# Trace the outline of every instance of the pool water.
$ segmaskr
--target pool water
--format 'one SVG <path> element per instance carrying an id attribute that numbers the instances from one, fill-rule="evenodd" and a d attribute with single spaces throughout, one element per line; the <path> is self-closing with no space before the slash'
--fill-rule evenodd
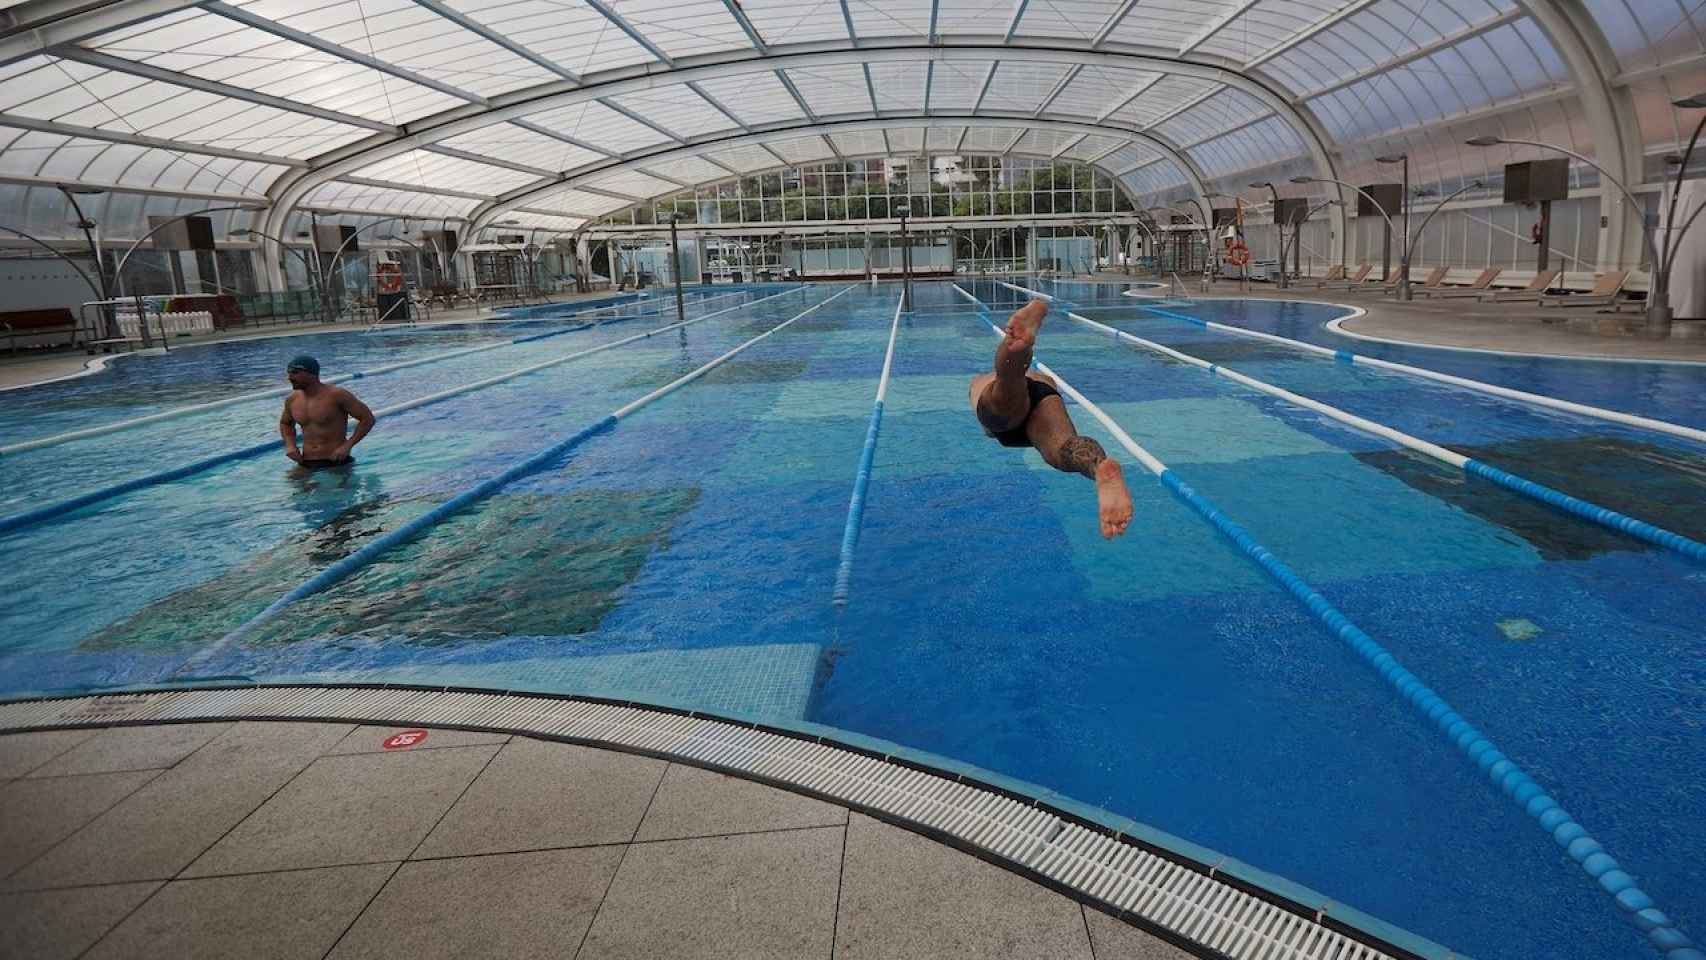
<path id="1" fill-rule="evenodd" d="M 625 696 L 895 743 L 1029 784 L 1198 843 L 1477 958 L 1639 958 L 1649 948 L 1577 866 L 1383 681 L 1075 408 L 1077 424 L 1126 463 L 1138 516 L 1123 539 L 1100 539 L 1090 484 L 983 438 L 967 407 L 967 379 L 987 367 L 997 340 L 972 305 L 946 284 L 921 284 L 901 327 L 846 612 L 829 603 L 854 479 L 899 289 L 858 287 L 572 451 L 558 466 L 515 484 L 209 657 L 196 656 L 300 581 L 462 490 L 824 300 L 841 286 L 790 292 L 678 330 L 381 421 L 350 471 L 299 476 L 280 456 L 238 462 L 5 535 L 0 590 L 0 690 L 8 694 L 241 676 L 259 680 L 394 680 Z M 1696 853 L 1706 822 L 1706 666 L 1699 649 L 1706 567 L 1545 508 L 1309 412 L 1091 332 L 1053 312 L 1037 355 L 1336 604 L 1548 788 L 1685 928 L 1705 915 L 1706 868 Z M 1116 287 L 1062 284 L 1046 288 L 1109 323 L 1700 539 L 1706 537 L 1706 451 L 1695 444 L 1321 359 L 1151 314 Z M 0 395 L 1 443 L 89 425 L 199 397 L 262 386 L 290 353 L 316 350 L 329 373 L 445 350 L 500 331 L 456 330 L 375 338 L 349 333 L 230 344 L 126 361 L 87 379 Z M 1202 302 L 1179 311 L 1700 427 L 1706 369 L 1456 355 L 1348 342 L 1318 328 L 1342 311 L 1317 305 Z M 277 402 L 272 399 L 0 459 L 5 513 L 268 436 Z M 672 304 L 655 314 L 351 384 L 376 407 L 671 323 Z M 1023 298 L 987 280 L 965 286 L 1000 316 Z M 742 301 L 690 302 L 690 318 Z"/>

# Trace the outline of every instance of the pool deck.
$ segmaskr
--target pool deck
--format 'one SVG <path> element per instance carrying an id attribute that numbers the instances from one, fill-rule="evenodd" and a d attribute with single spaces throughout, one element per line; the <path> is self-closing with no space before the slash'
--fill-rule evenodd
<path id="1" fill-rule="evenodd" d="M 202 722 L 8 734 L 0 743 L 0 956 L 30 958 L 228 956 L 311 958 L 404 957 L 722 958 L 893 957 L 1181 960 L 1192 954 L 991 863 L 841 806 L 692 766 L 650 757 L 510 735 L 435 729 L 408 747 L 385 746 L 402 728 L 319 722 Z"/>
<path id="2" fill-rule="evenodd" d="M 1637 335 L 1642 318 L 1638 312 L 1602 313 L 1590 308 L 1540 308 L 1530 303 L 1481 303 L 1472 299 L 1416 299 L 1406 305 L 1374 290 L 1319 289 L 1311 279 L 1301 286 L 1283 290 L 1264 282 L 1250 282 L 1247 292 L 1238 281 L 1216 281 L 1205 296 L 1197 282 L 1187 284 L 1187 295 L 1194 299 L 1248 298 L 1309 300 L 1361 307 L 1366 313 L 1341 324 L 1347 333 L 1412 345 L 1573 357 L 1706 362 L 1706 320 L 1676 320 L 1670 339 L 1654 340 Z M 1084 280 L 1128 282 L 1139 278 L 1117 273 L 1102 273 L 1090 278 L 1061 277 L 1062 281 Z M 1355 351 L 1355 337 L 1345 337 L 1345 348 Z"/>

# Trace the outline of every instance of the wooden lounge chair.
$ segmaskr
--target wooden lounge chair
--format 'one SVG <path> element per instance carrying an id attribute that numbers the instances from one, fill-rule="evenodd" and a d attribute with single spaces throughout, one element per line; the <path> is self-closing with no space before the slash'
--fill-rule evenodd
<path id="1" fill-rule="evenodd" d="M 1449 269 L 1445 266 L 1437 266 L 1429 271 L 1421 283 L 1412 283 L 1412 292 L 1423 291 L 1439 288 Z M 1392 283 L 1385 292 L 1395 292 L 1398 284 Z"/>
<path id="2" fill-rule="evenodd" d="M 1341 278 L 1336 284 L 1325 280 L 1319 285 L 1322 287 L 1343 285 L 1347 291 L 1363 286 L 1372 268 L 1372 264 L 1362 263 L 1353 276 L 1347 280 Z"/>
<path id="3" fill-rule="evenodd" d="M 1493 267 L 1484 270 L 1467 286 L 1444 286 L 1423 291 L 1423 295 L 1428 297 L 1451 298 L 1474 297 L 1487 290 L 1492 282 L 1502 272 L 1501 268 Z"/>
<path id="4" fill-rule="evenodd" d="M 1518 291 L 1484 292 L 1477 298 L 1483 302 L 1507 302 L 1536 301 L 1547 294 L 1544 293 L 1554 282 L 1561 271 L 1555 270 L 1539 271 L 1527 286 Z"/>
<path id="5" fill-rule="evenodd" d="M 1329 270 L 1326 275 L 1319 279 L 1315 285 L 1318 289 L 1323 287 L 1330 283 L 1345 281 L 1345 268 L 1341 265 L 1333 265 Z"/>
<path id="6" fill-rule="evenodd" d="M 1615 305 L 1619 299 L 1621 290 L 1628 277 L 1628 271 L 1610 271 L 1597 277 L 1593 288 L 1587 294 L 1574 294 L 1555 296 L 1542 296 L 1538 298 L 1538 305 L 1542 307 L 1551 306 L 1572 307 L 1603 306 Z"/>

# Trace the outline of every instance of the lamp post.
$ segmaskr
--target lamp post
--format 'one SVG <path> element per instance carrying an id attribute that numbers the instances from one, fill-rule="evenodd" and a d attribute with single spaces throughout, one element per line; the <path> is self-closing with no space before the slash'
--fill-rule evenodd
<path id="1" fill-rule="evenodd" d="M 156 233 L 168 226 L 191 217 L 209 213 L 232 211 L 251 211 L 264 208 L 259 204 L 238 204 L 207 208 L 177 215 L 154 225 L 128 247 L 117 261 L 113 276 L 118 296 L 123 296 L 123 286 L 122 273 L 129 259 L 139 247 Z M 136 295 L 136 301 L 139 329 L 145 346 L 151 346 L 151 340 L 147 329 L 145 312 L 140 295 Z"/>
<path id="2" fill-rule="evenodd" d="M 1404 245 L 1400 254 L 1401 271 L 1398 286 L 1398 299 L 1402 301 L 1412 300 L 1411 283 L 1409 272 L 1410 254 L 1410 209 L 1411 205 L 1408 154 L 1400 154 L 1375 157 L 1377 163 L 1387 164 L 1402 163 L 1402 212 L 1403 225 L 1402 232 Z"/>
<path id="3" fill-rule="evenodd" d="M 685 322 L 684 297 L 682 283 L 678 239 L 678 223 L 680 216 L 679 212 L 672 211 L 661 215 L 661 219 L 668 223 L 670 232 L 671 262 L 675 288 L 678 322 Z"/>
<path id="4" fill-rule="evenodd" d="M 1331 183 L 1348 188 L 1367 200 L 1383 218 L 1389 231 L 1395 230 L 1394 222 L 1389 214 L 1370 192 L 1349 182 L 1333 178 L 1305 176 L 1292 177 L 1291 182 L 1296 184 Z M 1401 262 L 1401 269 L 1407 271 L 1407 256 Z"/>
<path id="5" fill-rule="evenodd" d="M 1289 289 L 1286 267 L 1286 248 L 1284 228 L 1280 215 L 1281 211 L 1280 197 L 1276 185 L 1271 182 L 1259 182 L 1249 184 L 1254 189 L 1267 188 L 1272 195 L 1274 222 L 1278 236 L 1280 285 L 1281 289 Z"/>
<path id="6" fill-rule="evenodd" d="M 1653 258 L 1653 278 L 1646 294 L 1646 332 L 1652 336 L 1670 336 L 1670 271 L 1682 244 L 1682 239 L 1699 215 L 1699 209 L 1693 212 L 1679 230 L 1674 219 L 1677 214 L 1677 196 L 1682 190 L 1682 179 L 1694 154 L 1694 147 L 1701 137 L 1701 128 L 1706 128 L 1706 116 L 1701 116 L 1677 167 L 1674 193 L 1670 194 L 1670 212 L 1665 222 L 1666 242 L 1658 243 L 1658 229 L 1648 221 L 1645 209 L 1623 182 L 1607 173 L 1602 166 L 1568 148 L 1535 140 L 1513 140 L 1504 136 L 1478 136 L 1464 142 L 1474 147 L 1493 147 L 1499 143 L 1552 150 L 1589 165 L 1605 180 L 1618 189 L 1641 220 L 1641 239 L 1646 240 L 1646 254 Z M 1680 109 L 1703 109 L 1706 105 L 1706 94 L 1697 94 L 1671 103 Z"/>
<path id="7" fill-rule="evenodd" d="M 99 298 L 103 300 L 111 299 L 111 293 L 100 251 L 94 232 L 99 224 L 86 216 L 77 200 L 77 196 L 94 196 L 104 194 L 104 189 L 60 183 L 56 187 L 66 198 L 77 218 L 77 227 L 82 230 L 89 248 L 99 287 Z M 108 338 L 117 336 L 115 315 L 109 306 L 103 306 L 101 310 Z"/>
<path id="8" fill-rule="evenodd" d="M 303 262 L 305 270 L 305 277 L 310 284 L 318 288 L 318 283 L 314 266 L 307 253 L 291 247 L 282 239 L 253 228 L 247 228 L 238 230 L 230 231 L 229 236 L 238 237 L 247 236 L 257 237 L 273 241 L 282 250 L 296 254 Z"/>
<path id="9" fill-rule="evenodd" d="M 910 213 L 910 204 L 903 203 L 896 206 L 893 210 L 900 216 L 900 226 L 902 250 L 903 288 L 903 309 L 910 312 L 913 307 L 910 264 L 911 260 L 911 251 L 907 229 L 907 220 Z"/>

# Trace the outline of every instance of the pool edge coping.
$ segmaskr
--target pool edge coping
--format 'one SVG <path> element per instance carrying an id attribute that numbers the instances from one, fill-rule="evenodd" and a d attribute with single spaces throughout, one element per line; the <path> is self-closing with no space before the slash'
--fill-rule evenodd
<path id="1" fill-rule="evenodd" d="M 979 858 L 1203 958 L 1259 957 L 1282 942 L 1288 956 L 1380 960 L 1469 960 L 1466 956 L 1286 879 L 1152 827 L 1079 803 L 1053 791 L 957 761 L 875 738 L 805 722 L 797 728 L 670 705 L 618 698 L 445 685 L 277 682 L 273 683 L 212 683 L 0 698 L 0 735 L 50 730 L 225 721 L 365 723 L 504 733 L 647 756 L 723 773 L 843 806 Z M 635 712 L 650 725 L 598 721 L 611 729 L 599 736 L 575 716 L 598 710 Z M 756 754 L 753 766 L 738 765 L 731 754 Z M 998 807 L 1009 821 L 1022 813 L 1028 820 L 1003 824 L 992 815 Z M 472 698 L 458 711 L 444 699 Z M 636 738 L 622 738 L 629 727 L 641 730 Z M 878 804 L 898 792 L 900 803 Z M 854 789 L 832 792 L 839 782 Z"/>

